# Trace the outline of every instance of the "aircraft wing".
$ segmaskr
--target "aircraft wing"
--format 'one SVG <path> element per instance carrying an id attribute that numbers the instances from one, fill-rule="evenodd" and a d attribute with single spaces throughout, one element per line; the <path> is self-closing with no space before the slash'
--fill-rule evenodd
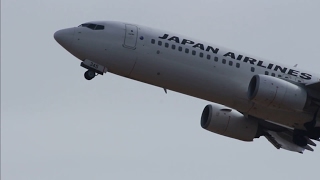
<path id="1" fill-rule="evenodd" d="M 315 82 L 317 83 L 307 84 L 306 87 L 311 89 L 315 91 L 318 91 L 320 94 L 320 82 Z"/>
<path id="2" fill-rule="evenodd" d="M 260 119 L 259 122 L 261 126 L 262 124 L 263 129 L 263 133 L 262 135 L 272 144 L 278 149 L 282 148 L 291 151 L 302 153 L 306 150 L 313 151 L 312 147 L 310 146 L 316 146 L 316 145 L 308 136 L 300 137 L 305 139 L 307 143 L 308 144 L 304 146 L 300 146 L 293 142 L 294 131 L 291 129 L 284 127 L 280 125 L 274 124 L 271 122 Z M 314 83 L 305 85 L 308 92 L 308 94 L 311 98 L 312 102 L 316 104 L 318 106 L 320 106 L 320 83 L 319 81 Z"/>
<path id="3" fill-rule="evenodd" d="M 316 146 L 316 144 L 307 137 L 305 137 L 308 143 L 308 145 L 304 146 L 303 147 L 295 144 L 292 139 L 293 139 L 293 132 L 292 130 L 288 130 L 281 132 L 277 132 L 269 130 L 267 130 L 265 135 L 266 139 L 278 149 L 282 148 L 287 150 L 297 152 L 302 154 L 304 151 L 305 150 L 313 151 L 314 150 L 310 147 L 312 146 Z"/>
<path id="4" fill-rule="evenodd" d="M 317 104 L 319 107 L 320 105 L 320 82 L 316 82 L 311 84 L 306 84 L 307 92 L 308 90 L 308 95 L 312 98 L 313 102 Z"/>
<path id="5" fill-rule="evenodd" d="M 259 119 L 257 118 L 259 124 L 261 128 L 260 129 L 260 135 L 258 136 L 263 136 L 273 145 L 278 149 L 282 148 L 283 149 L 295 152 L 302 153 L 306 150 L 313 151 L 312 147 L 310 146 L 316 146 L 316 145 L 309 137 L 300 135 L 302 136 L 298 137 L 303 141 L 306 142 L 306 146 L 300 146 L 295 143 L 294 143 L 293 139 L 294 135 L 294 130 L 284 126 L 279 125 L 267 120 Z M 315 140 L 318 141 L 320 140 Z"/>

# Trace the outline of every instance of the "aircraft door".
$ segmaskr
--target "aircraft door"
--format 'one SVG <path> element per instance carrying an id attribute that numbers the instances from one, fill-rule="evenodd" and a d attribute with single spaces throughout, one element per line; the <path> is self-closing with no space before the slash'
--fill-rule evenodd
<path id="1" fill-rule="evenodd" d="M 137 26 L 126 24 L 125 27 L 125 37 L 123 46 L 126 48 L 133 49 L 137 48 L 136 47 L 137 40 L 138 34 L 138 30 Z"/>

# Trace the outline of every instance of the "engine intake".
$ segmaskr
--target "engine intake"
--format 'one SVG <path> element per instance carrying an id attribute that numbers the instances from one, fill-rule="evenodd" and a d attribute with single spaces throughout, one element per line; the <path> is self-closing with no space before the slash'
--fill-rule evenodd
<path id="1" fill-rule="evenodd" d="M 222 135 L 240 140 L 245 141 L 253 141 L 257 134 L 258 130 L 258 122 L 252 119 L 247 118 L 237 111 L 217 104 L 212 104 L 206 106 L 203 111 L 201 117 L 201 127 L 209 131 Z"/>
<path id="2" fill-rule="evenodd" d="M 307 103 L 307 93 L 304 88 L 297 85 L 281 79 L 270 76 L 264 75 L 255 75 L 251 80 L 248 89 L 248 98 L 254 102 L 265 106 L 278 109 L 302 111 Z"/>

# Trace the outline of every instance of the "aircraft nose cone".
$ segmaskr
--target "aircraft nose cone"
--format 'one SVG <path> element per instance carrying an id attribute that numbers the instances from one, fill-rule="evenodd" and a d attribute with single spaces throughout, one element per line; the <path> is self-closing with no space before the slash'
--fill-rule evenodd
<path id="1" fill-rule="evenodd" d="M 66 29 L 63 29 L 58 31 L 54 33 L 54 37 L 57 42 L 66 49 L 71 49 L 74 33 L 74 28 L 70 28 Z"/>

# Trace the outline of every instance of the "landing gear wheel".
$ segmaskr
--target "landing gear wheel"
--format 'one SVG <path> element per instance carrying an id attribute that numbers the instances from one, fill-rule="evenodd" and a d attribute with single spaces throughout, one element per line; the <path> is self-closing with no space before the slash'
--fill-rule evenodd
<path id="1" fill-rule="evenodd" d="M 96 73 L 94 71 L 90 70 L 89 70 L 84 73 L 84 77 L 88 80 L 89 80 L 93 79 L 96 75 Z"/>

